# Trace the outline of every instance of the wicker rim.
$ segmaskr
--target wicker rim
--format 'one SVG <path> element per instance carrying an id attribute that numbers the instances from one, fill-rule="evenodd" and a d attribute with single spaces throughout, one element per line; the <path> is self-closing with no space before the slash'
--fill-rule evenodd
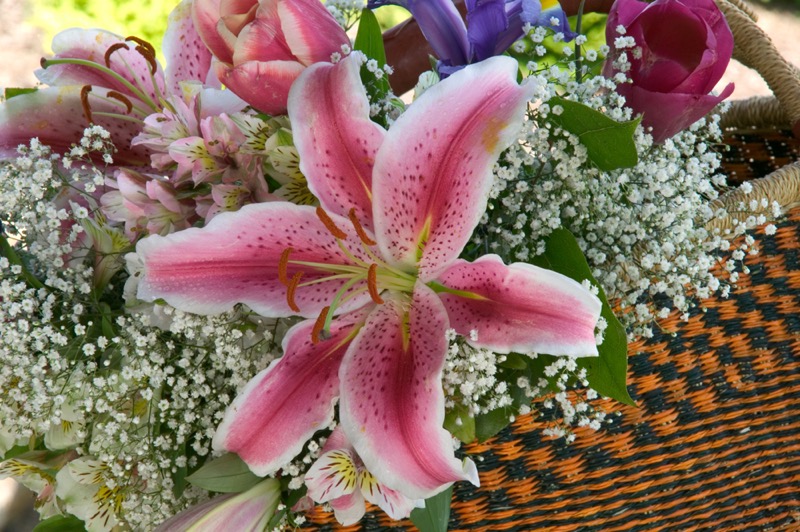
<path id="1" fill-rule="evenodd" d="M 800 138 L 800 71 L 784 59 L 775 47 L 768 35 L 756 25 L 757 14 L 742 0 L 715 0 L 727 20 L 734 37 L 734 58 L 743 64 L 757 71 L 764 79 L 775 96 L 752 98 L 733 102 L 731 108 L 721 119 L 721 126 L 725 128 L 767 128 L 792 129 L 796 138 Z M 740 187 L 723 194 L 711 204 L 714 209 L 724 208 L 728 214 L 710 221 L 706 226 L 711 232 L 730 233 L 740 221 L 752 215 L 763 215 L 769 219 L 774 219 L 772 205 L 777 202 L 783 214 L 800 203 L 800 163 L 795 162 L 764 177 L 750 182 L 751 193 Z M 767 199 L 767 205 L 762 204 L 761 199 Z M 751 206 L 752 200 L 756 200 L 755 207 Z"/>

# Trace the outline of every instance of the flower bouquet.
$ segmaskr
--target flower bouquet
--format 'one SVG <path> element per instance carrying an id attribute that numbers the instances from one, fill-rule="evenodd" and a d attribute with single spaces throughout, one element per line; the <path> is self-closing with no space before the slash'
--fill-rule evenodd
<path id="1" fill-rule="evenodd" d="M 550 1 L 397 0 L 414 18 L 382 35 L 378 18 L 383 2 L 296 0 L 183 0 L 170 15 L 162 46 L 166 67 L 152 43 L 99 30 L 70 29 L 58 34 L 37 75 L 42 87 L 7 90 L 0 108 L 0 246 L 0 390 L 0 472 L 35 490 L 43 529 L 258 530 L 300 526 L 314 504 L 327 505 L 341 524 L 357 523 L 370 502 L 393 519 L 410 518 L 426 530 L 445 530 L 452 483 L 480 484 L 481 461 L 460 445 L 492 437 L 522 413 L 550 420 L 541 437 L 573 440 L 576 425 L 601 430 L 608 413 L 599 396 L 632 405 L 626 386 L 627 341 L 646 336 L 673 310 L 685 315 L 712 294 L 727 295 L 754 248 L 752 236 L 733 241 L 781 207 L 755 192 L 729 210 L 717 197 L 727 188 L 720 166 L 719 106 L 734 88 L 712 93 L 735 47 L 726 19 L 711 0 L 616 0 L 607 16 Z"/>

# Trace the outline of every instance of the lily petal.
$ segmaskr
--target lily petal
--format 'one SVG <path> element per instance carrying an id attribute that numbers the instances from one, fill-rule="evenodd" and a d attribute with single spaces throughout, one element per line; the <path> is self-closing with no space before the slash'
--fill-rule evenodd
<path id="1" fill-rule="evenodd" d="M 181 95 L 180 81 L 209 81 L 209 75 L 212 55 L 198 35 L 192 19 L 192 0 L 183 0 L 169 15 L 167 27 L 162 44 L 162 48 L 166 59 L 166 83 L 171 94 Z"/>
<path id="2" fill-rule="evenodd" d="M 232 68 L 220 63 L 215 63 L 216 74 L 220 81 L 246 102 L 258 110 L 271 115 L 285 114 L 288 95 L 292 84 L 305 68 L 301 63 L 293 61 L 273 61 L 267 62 L 249 61 Z"/>
<path id="3" fill-rule="evenodd" d="M 427 281 L 458 256 L 484 212 L 492 182 L 492 168 L 500 153 L 516 138 L 533 86 L 516 84 L 517 62 L 509 57 L 495 57 L 463 69 L 430 88 L 403 113 L 390 129 L 376 157 L 373 185 L 373 208 L 376 237 L 384 256 L 406 267 L 419 265 L 420 278 Z"/>
<path id="4" fill-rule="evenodd" d="M 348 438 L 368 470 L 384 485 L 412 499 L 425 499 L 441 491 L 456 480 L 469 480 L 478 486 L 477 472 L 470 461 L 464 466 L 454 455 L 451 435 L 443 426 L 445 411 L 441 378 L 447 347 L 445 335 L 448 324 L 446 312 L 439 299 L 430 288 L 418 282 L 413 293 L 410 309 L 407 301 L 397 296 L 376 307 L 351 345 L 340 369 L 340 379 L 348 385 L 342 387 L 339 412 L 341 424 Z"/>
<path id="5" fill-rule="evenodd" d="M 300 76 L 290 92 L 288 106 L 294 141 L 300 155 L 300 169 L 306 177 L 309 188 L 326 210 L 346 216 L 351 208 L 356 208 L 356 215 L 365 227 L 372 230 L 372 207 L 371 203 L 372 171 L 376 153 L 385 135 L 385 130 L 369 119 L 369 103 L 359 75 L 359 64 L 356 57 L 350 56 L 335 65 L 319 63 L 308 68 Z"/>
<path id="6" fill-rule="evenodd" d="M 137 243 L 137 252 L 144 260 L 144 273 L 138 287 L 138 297 L 146 302 L 161 298 L 179 309 L 200 314 L 215 314 L 229 310 L 237 303 L 244 303 L 264 317 L 282 317 L 296 315 L 313 318 L 327 305 L 346 281 L 339 279 L 328 280 L 296 288 L 294 299 L 300 311 L 293 311 L 287 299 L 287 287 L 279 278 L 279 260 L 286 249 L 291 248 L 289 260 L 333 264 L 353 265 L 352 261 L 344 255 L 335 238 L 317 217 L 314 208 L 294 205 L 284 201 L 246 205 L 238 211 L 220 213 L 202 229 L 190 228 L 164 237 L 153 235 Z M 352 256 L 368 262 L 353 229 L 348 230 L 349 221 L 331 213 L 331 218 L 349 237 L 343 244 Z M 288 264 L 288 278 L 301 271 L 303 283 L 328 276 L 311 267 Z M 369 295 L 361 294 L 351 298 L 338 309 L 343 312 L 359 307 L 369 300 Z"/>
<path id="7" fill-rule="evenodd" d="M 306 441 L 318 430 L 325 428 L 333 419 L 335 402 L 339 392 L 338 370 L 351 339 L 356 333 L 367 312 L 363 309 L 343 316 L 332 322 L 329 339 L 312 344 L 313 319 L 302 322 L 288 331 L 283 342 L 284 355 L 250 381 L 228 409 L 213 439 L 213 449 L 235 452 L 244 460 L 255 474 L 262 476 L 270 474 L 286 464 L 301 451 Z"/>
<path id="8" fill-rule="evenodd" d="M 595 329 L 602 306 L 600 300 L 577 282 L 561 274 L 524 263 L 516 263 L 506 266 L 497 255 L 486 255 L 471 263 L 459 259 L 439 277 L 437 282 L 455 292 L 446 291 L 438 293 L 448 313 L 452 327 L 472 344 L 501 353 L 515 352 L 578 356 L 597 355 Z M 477 331 L 477 341 L 469 340 L 472 329 Z"/>
<path id="9" fill-rule="evenodd" d="M 281 29 L 292 53 L 302 64 L 309 65 L 319 62 L 329 62 L 334 52 L 341 52 L 342 45 L 349 44 L 349 39 L 346 34 L 326 8 L 319 0 L 277 0 L 277 8 L 281 23 Z"/>
<path id="10" fill-rule="evenodd" d="M 159 102 L 158 96 L 163 95 L 165 90 L 163 73 L 159 65 L 155 75 L 151 75 L 150 64 L 139 52 L 135 51 L 135 43 L 127 42 L 121 37 L 105 30 L 72 28 L 59 33 L 54 37 L 51 45 L 56 59 L 61 58 L 84 59 L 106 67 L 105 57 L 107 50 L 114 45 L 124 42 L 130 49 L 118 49 L 108 56 L 109 68 L 136 87 L 143 89 L 144 94 L 152 102 Z M 36 71 L 36 76 L 44 83 L 55 86 L 74 85 L 89 85 L 111 89 L 130 97 L 144 100 L 127 86 L 108 74 L 91 67 L 72 64 L 56 64 Z"/>
<path id="11" fill-rule="evenodd" d="M 81 87 L 77 86 L 43 88 L 31 93 L 23 94 L 11 98 L 0 104 L 0 154 L 5 157 L 15 157 L 17 145 L 28 144 L 31 138 L 36 138 L 60 153 L 67 151 L 82 138 L 84 129 L 90 124 L 85 117 L 81 99 Z M 118 151 L 113 155 L 115 164 L 147 165 L 149 161 L 149 151 L 143 147 L 131 147 L 132 138 L 140 132 L 138 124 L 134 122 L 102 116 L 100 112 L 120 113 L 120 103 L 115 100 L 105 97 L 107 90 L 97 87 L 89 95 L 91 109 L 99 113 L 92 118 L 94 122 L 109 131 L 112 140 Z"/>

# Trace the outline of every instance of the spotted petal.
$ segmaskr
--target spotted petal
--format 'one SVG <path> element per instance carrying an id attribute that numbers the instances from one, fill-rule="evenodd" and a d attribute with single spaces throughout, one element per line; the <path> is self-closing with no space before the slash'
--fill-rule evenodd
<path id="1" fill-rule="evenodd" d="M 201 39 L 216 58 L 226 63 L 233 63 L 232 55 L 233 45 L 223 36 L 219 33 L 218 28 L 220 20 L 220 0 L 193 0 L 192 5 L 192 18 L 197 32 Z"/>
<path id="2" fill-rule="evenodd" d="M 61 32 L 53 38 L 52 47 L 56 58 L 70 58 L 87 60 L 106 67 L 106 55 L 109 68 L 135 87 L 133 88 L 110 75 L 92 67 L 73 64 L 58 64 L 37 71 L 36 75 L 41 81 L 50 85 L 89 85 L 111 89 L 131 97 L 157 105 L 159 95 L 163 95 L 165 90 L 163 73 L 158 65 L 155 75 L 151 75 L 151 65 L 139 52 L 135 51 L 136 43 L 124 40 L 119 36 L 105 30 L 72 28 Z M 108 48 L 122 43 L 129 49 L 119 49 L 107 55 Z"/>
<path id="3" fill-rule="evenodd" d="M 57 152 L 63 152 L 79 142 L 89 122 L 84 115 L 84 111 L 81 101 L 81 87 L 77 86 L 43 88 L 31 93 L 18 95 L 0 104 L 0 155 L 7 157 L 15 155 L 16 147 L 21 144 L 28 144 L 31 138 L 38 138 L 42 143 L 51 147 Z M 131 141 L 139 132 L 138 125 L 134 122 L 102 116 L 100 112 L 120 113 L 120 102 L 104 97 L 107 91 L 96 87 L 89 95 L 92 110 L 99 113 L 92 120 L 110 132 L 112 141 L 118 150 L 114 155 L 114 162 L 118 164 L 145 165 L 149 161 L 148 150 L 143 147 L 131 148 Z"/>
<path id="4" fill-rule="evenodd" d="M 561 274 L 524 263 L 516 263 L 506 266 L 497 255 L 486 255 L 471 263 L 459 259 L 441 275 L 437 282 L 454 292 L 443 292 L 439 295 L 447 311 L 452 328 L 469 340 L 471 330 L 477 331 L 477 340 L 470 343 L 502 353 L 516 352 L 579 356 L 597 355 L 594 330 L 602 308 L 599 299 L 577 282 Z"/>
<path id="5" fill-rule="evenodd" d="M 268 317 L 284 317 L 292 315 L 315 317 L 342 287 L 346 280 L 334 279 L 298 287 L 293 297 L 300 311 L 293 311 L 287 300 L 287 287 L 279 278 L 279 265 L 282 252 L 292 247 L 289 260 L 333 264 L 353 265 L 352 261 L 343 254 L 336 240 L 318 218 L 313 208 L 294 205 L 286 202 L 249 204 L 238 211 L 219 213 L 205 228 L 190 228 L 164 237 L 153 235 L 139 242 L 137 252 L 144 260 L 144 273 L 138 287 L 138 298 L 149 301 L 160 298 L 182 310 L 203 314 L 215 314 L 229 310 L 237 303 L 245 303 L 258 313 Z M 349 246 L 349 254 L 365 260 L 359 241 L 346 220 L 332 214 L 331 218 L 349 237 L 343 245 Z M 328 276 L 311 267 L 289 264 L 286 271 L 289 278 L 301 271 L 303 283 Z M 370 296 L 362 294 L 347 301 L 339 310 L 344 311 L 361 306 Z"/>
<path id="6" fill-rule="evenodd" d="M 531 86 L 521 86 L 516 83 L 517 62 L 507 57 L 495 57 L 464 69 L 428 89 L 391 127 L 377 155 L 373 177 L 373 207 L 376 237 L 384 256 L 409 267 L 419 262 L 420 278 L 427 280 L 459 255 L 485 210 L 492 181 L 492 168 L 501 151 L 513 141 L 521 125 Z"/>
<path id="7" fill-rule="evenodd" d="M 283 341 L 284 355 L 251 380 L 230 406 L 213 439 L 213 448 L 237 453 L 258 476 L 269 475 L 287 463 L 301 451 L 306 441 L 318 430 L 325 428 L 333 419 L 335 402 L 339 392 L 338 368 L 350 341 L 356 332 L 366 312 L 358 311 L 334 320 L 329 339 L 312 344 L 311 336 L 314 320 L 304 321 L 289 330 Z"/>
<path id="8" fill-rule="evenodd" d="M 166 71 L 167 87 L 172 95 L 181 95 L 180 82 L 185 81 L 197 81 L 204 82 L 209 81 L 209 75 L 211 63 L 211 54 L 200 38 L 192 20 L 192 0 L 183 0 L 170 14 L 162 45 L 167 65 Z"/>
<path id="9" fill-rule="evenodd" d="M 300 76 L 290 92 L 288 108 L 292 124 L 294 142 L 300 155 L 300 169 L 307 179 L 309 188 L 327 210 L 345 215 L 354 207 L 357 215 L 365 227 L 372 228 L 372 208 L 371 203 L 372 169 L 377 151 L 385 135 L 385 131 L 369 119 L 369 103 L 359 76 L 359 64 L 356 57 L 351 56 L 334 65 L 319 63 L 310 67 Z"/>
<path id="10" fill-rule="evenodd" d="M 381 484 L 412 499 L 425 499 L 443 490 L 454 481 L 467 479 L 478 485 L 477 471 L 471 460 L 463 465 L 454 455 L 451 434 L 443 428 L 444 414 L 444 396 L 441 383 L 442 370 L 447 349 L 446 332 L 448 325 L 446 311 L 432 290 L 418 282 L 414 290 L 409 311 L 408 301 L 396 296 L 375 308 L 349 349 L 340 369 L 340 379 L 348 385 L 342 387 L 339 409 L 341 424 L 348 438 L 367 468 Z"/>

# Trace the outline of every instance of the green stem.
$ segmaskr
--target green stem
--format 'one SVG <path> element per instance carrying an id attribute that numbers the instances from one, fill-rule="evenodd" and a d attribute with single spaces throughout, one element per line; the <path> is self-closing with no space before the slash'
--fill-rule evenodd
<path id="1" fill-rule="evenodd" d="M 582 65 L 581 46 L 576 41 L 575 46 L 575 54 L 576 76 L 576 81 L 581 84 L 582 78 Z M 585 0 L 581 0 L 579 6 L 577 14 L 576 32 L 580 37 L 582 30 L 582 20 L 585 4 Z"/>

